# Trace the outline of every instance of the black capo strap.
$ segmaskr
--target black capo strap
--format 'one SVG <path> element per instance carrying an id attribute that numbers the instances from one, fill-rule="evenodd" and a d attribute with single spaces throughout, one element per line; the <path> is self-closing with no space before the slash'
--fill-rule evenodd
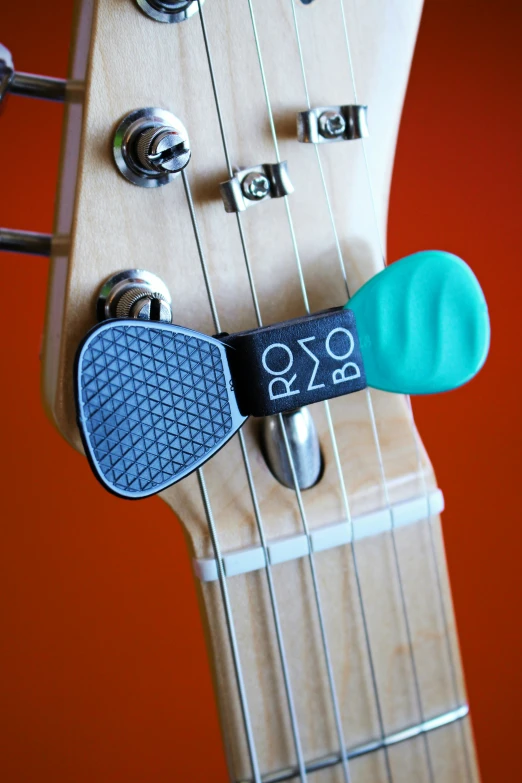
<path id="1" fill-rule="evenodd" d="M 367 386 L 354 313 L 341 307 L 330 310 L 298 318 L 281 323 L 223 337 L 223 341 L 232 349 L 227 352 L 237 402 L 241 415 L 267 416 L 363 389 Z"/>

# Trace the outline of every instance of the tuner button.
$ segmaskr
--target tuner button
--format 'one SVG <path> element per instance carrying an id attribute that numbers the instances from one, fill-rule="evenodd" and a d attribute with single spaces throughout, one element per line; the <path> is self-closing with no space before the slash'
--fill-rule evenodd
<path id="1" fill-rule="evenodd" d="M 8 91 L 14 75 L 14 71 L 13 60 L 10 51 L 0 43 L 0 102 Z"/>
<path id="2" fill-rule="evenodd" d="M 0 44 L 0 102 L 8 92 L 15 95 L 61 102 L 65 101 L 67 93 L 68 98 L 77 100 L 81 99 L 82 87 L 80 83 L 67 82 L 66 80 L 15 71 L 12 57 L 10 52 L 4 45 Z M 75 93 L 71 92 L 74 85 Z"/>

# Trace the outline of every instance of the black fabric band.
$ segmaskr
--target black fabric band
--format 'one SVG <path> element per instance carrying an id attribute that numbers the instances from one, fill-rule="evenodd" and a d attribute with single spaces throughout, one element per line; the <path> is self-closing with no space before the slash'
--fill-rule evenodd
<path id="1" fill-rule="evenodd" d="M 354 392 L 367 387 L 354 313 L 348 309 L 338 308 L 249 331 L 223 336 L 222 340 L 230 349 L 227 354 L 238 406 L 242 415 L 265 416 L 291 410 L 301 406 Z"/>

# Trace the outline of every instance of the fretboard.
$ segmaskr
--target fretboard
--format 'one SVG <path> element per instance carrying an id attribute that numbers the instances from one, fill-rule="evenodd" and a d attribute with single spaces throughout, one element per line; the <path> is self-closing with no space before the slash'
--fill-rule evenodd
<path id="1" fill-rule="evenodd" d="M 353 783 L 374 783 L 379 780 L 464 782 L 478 780 L 447 579 L 438 516 L 417 518 L 424 499 L 394 506 L 397 521 L 393 531 L 389 510 L 354 520 L 355 540 L 268 565 L 277 602 L 281 649 L 278 642 L 265 565 L 247 573 L 234 573 L 243 556 L 252 560 L 252 550 L 224 554 L 226 579 L 254 749 L 262 781 L 269 783 L 301 779 L 298 756 L 282 666 L 282 652 L 287 668 L 300 748 L 306 774 L 317 773 L 312 779 L 326 782 L 343 780 L 340 748 L 317 609 L 317 599 L 310 570 L 310 557 L 314 559 L 319 597 L 345 743 L 345 757 Z M 252 781 L 251 749 L 248 745 L 218 578 L 211 578 L 213 560 L 197 563 L 197 580 L 202 598 L 223 733 L 233 780 Z M 409 629 L 405 627 L 400 581 L 406 603 Z M 288 558 L 292 549 L 287 540 L 276 542 L 270 552 L 285 544 Z M 440 494 L 431 494 L 433 508 L 440 508 Z M 394 551 L 394 537 L 400 570 L 399 576 Z M 387 515 L 387 530 L 378 530 Z M 316 541 L 324 529 L 315 529 Z"/>

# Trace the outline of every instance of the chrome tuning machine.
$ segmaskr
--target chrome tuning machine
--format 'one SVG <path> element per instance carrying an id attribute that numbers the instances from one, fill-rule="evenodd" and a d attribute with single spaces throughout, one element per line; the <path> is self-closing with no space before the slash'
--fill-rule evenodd
<path id="1" fill-rule="evenodd" d="M 200 2 L 202 5 L 205 0 L 134 0 L 143 13 L 155 21 L 166 23 L 178 23 L 186 20 L 198 12 Z"/>
<path id="2" fill-rule="evenodd" d="M 161 279 L 149 271 L 140 269 L 130 269 L 117 273 L 104 282 L 98 294 L 96 308 L 98 321 L 116 318 L 159 321 L 166 323 L 172 323 L 171 297 L 168 288 Z"/>
<path id="3" fill-rule="evenodd" d="M 4 45 L 0 44 L 0 103 L 9 94 L 58 102 L 71 101 L 81 102 L 83 92 L 83 83 L 50 77 L 47 77 L 15 71 L 11 53 Z M 7 252 L 17 252 L 43 256 L 50 256 L 51 252 L 58 253 L 66 252 L 67 238 L 63 237 L 53 237 L 47 234 L 0 228 L 0 251 Z"/>
<path id="4" fill-rule="evenodd" d="M 66 100 L 79 101 L 83 92 L 83 83 L 15 71 L 11 52 L 0 43 L 0 102 L 7 93 L 16 95 L 58 102 L 62 102 Z"/>

